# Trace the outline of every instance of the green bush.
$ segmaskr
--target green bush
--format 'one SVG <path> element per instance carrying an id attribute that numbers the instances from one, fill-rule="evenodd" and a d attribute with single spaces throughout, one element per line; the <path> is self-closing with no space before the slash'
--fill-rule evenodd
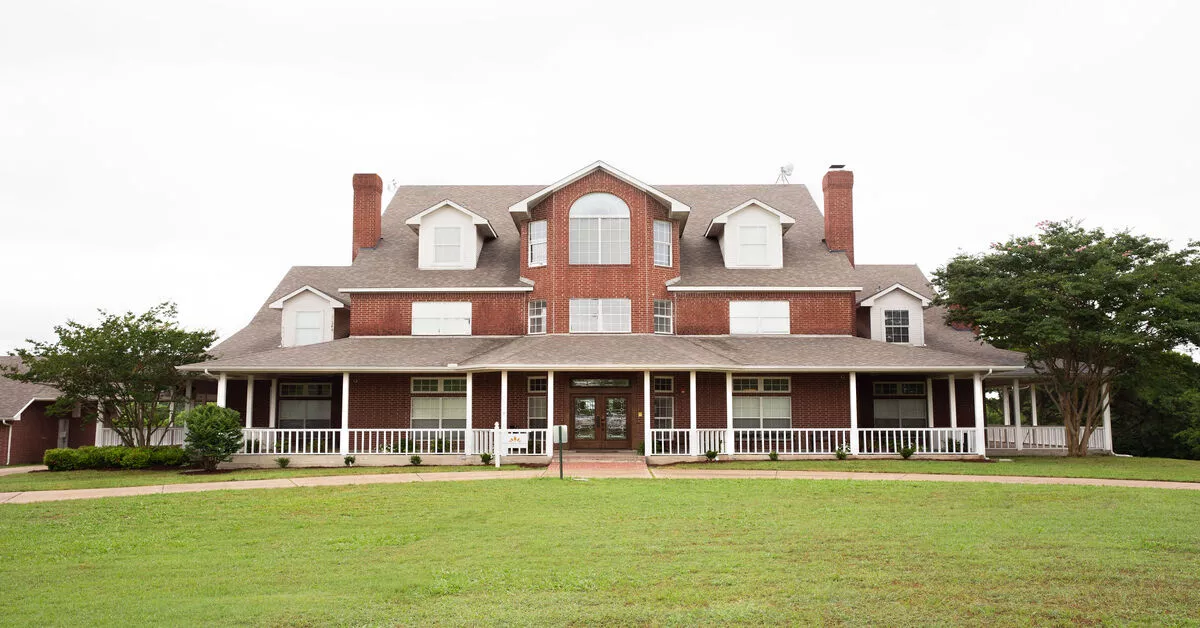
<path id="1" fill-rule="evenodd" d="M 421 457 L 418 455 L 414 455 L 410 457 L 410 463 L 415 466 L 421 465 L 422 461 Z"/>
<path id="2" fill-rule="evenodd" d="M 714 450 L 709 450 L 704 453 L 708 461 L 711 462 L 715 461 L 718 455 L 718 452 Z"/>
<path id="3" fill-rule="evenodd" d="M 76 469 L 78 461 L 78 454 L 75 450 L 69 449 L 50 449 L 45 451 L 43 458 L 43 463 L 47 466 L 50 471 L 67 471 Z"/>
<path id="4" fill-rule="evenodd" d="M 75 450 L 77 462 L 77 468 L 84 469 L 97 469 L 106 468 L 106 459 L 105 448 L 90 446 L 84 446 Z"/>
<path id="5" fill-rule="evenodd" d="M 493 457 L 491 453 L 484 452 L 480 454 L 481 462 L 485 465 L 491 464 Z"/>
<path id="6" fill-rule="evenodd" d="M 144 469 L 150 467 L 151 463 L 151 452 L 149 448 L 128 448 L 121 461 L 121 467 L 127 469 Z"/>
<path id="7" fill-rule="evenodd" d="M 290 458 L 286 457 L 278 457 L 273 459 L 279 468 L 287 468 L 290 463 Z"/>
<path id="8" fill-rule="evenodd" d="M 344 462 L 345 466 L 349 467 L 353 465 L 356 461 L 356 457 L 353 455 L 348 455 L 344 457 Z"/>
<path id="9" fill-rule="evenodd" d="M 186 465 L 189 461 L 189 457 L 187 453 L 183 448 L 176 446 L 156 446 L 150 448 L 151 466 L 157 466 L 178 467 Z"/>
<path id="10" fill-rule="evenodd" d="M 899 452 L 903 459 L 908 460 L 916 451 L 916 447 L 910 445 L 900 448 Z"/>
<path id="11" fill-rule="evenodd" d="M 182 413 L 179 418 L 187 425 L 186 448 L 191 458 L 203 466 L 205 470 L 214 471 L 221 462 L 227 461 L 241 449 L 243 440 L 242 425 L 239 412 L 221 407 L 213 403 L 207 403 Z"/>
<path id="12" fill-rule="evenodd" d="M 835 454 L 838 460 L 844 460 L 848 458 L 849 452 L 848 446 L 844 446 L 836 448 Z"/>
<path id="13" fill-rule="evenodd" d="M 773 461 L 777 461 L 779 457 L 779 455 L 776 451 L 772 450 L 773 451 L 770 451 L 768 455 L 770 460 Z"/>

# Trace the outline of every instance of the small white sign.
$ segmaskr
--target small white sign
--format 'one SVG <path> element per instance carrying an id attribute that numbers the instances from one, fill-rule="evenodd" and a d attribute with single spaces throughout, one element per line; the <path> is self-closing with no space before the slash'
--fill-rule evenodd
<path id="1" fill-rule="evenodd" d="M 553 428 L 553 442 L 556 444 L 568 444 L 568 434 L 566 425 L 555 425 Z"/>
<path id="2" fill-rule="evenodd" d="M 508 450 L 520 449 L 524 449 L 528 448 L 528 432 L 521 432 L 519 433 L 509 433 L 506 437 L 504 442 Z"/>

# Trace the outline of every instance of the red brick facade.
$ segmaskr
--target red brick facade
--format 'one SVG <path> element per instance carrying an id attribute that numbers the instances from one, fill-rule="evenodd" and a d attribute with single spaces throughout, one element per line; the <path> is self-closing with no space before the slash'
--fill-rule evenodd
<path id="1" fill-rule="evenodd" d="M 353 195 L 353 210 L 352 259 L 356 258 L 360 248 L 372 248 L 376 246 L 381 236 L 381 220 L 382 181 L 378 174 L 355 174 L 352 179 Z"/>
<path id="2" fill-rule="evenodd" d="M 685 335 L 718 335 L 729 334 L 729 302 L 734 301 L 788 301 L 790 314 L 790 334 L 822 334 L 855 335 L 855 298 L 853 292 L 681 292 L 674 293 L 676 334 Z"/>
<path id="3" fill-rule="evenodd" d="M 830 251 L 845 251 L 850 264 L 854 266 L 854 236 L 852 191 L 854 178 L 853 172 L 845 170 L 831 170 L 823 177 L 822 186 L 824 201 L 825 240 Z"/>
<path id="4" fill-rule="evenodd" d="M 352 296 L 350 323 L 350 335 L 358 336 L 410 335 L 412 330 L 412 302 L 472 302 L 472 335 L 521 335 L 527 332 L 527 293 L 476 293 L 357 293 Z"/>

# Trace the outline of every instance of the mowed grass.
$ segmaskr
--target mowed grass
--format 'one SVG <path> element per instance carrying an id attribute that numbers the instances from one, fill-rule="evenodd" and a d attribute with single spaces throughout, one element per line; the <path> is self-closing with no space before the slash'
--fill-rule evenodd
<path id="1" fill-rule="evenodd" d="M 1200 494 L 1191 491 L 1065 486 L 1028 486 L 894 482 L 735 480 L 670 481 L 537 479 L 502 481 L 308 488 L 173 495 L 0 506 L 0 616 L 8 625 L 564 625 L 814 624 L 948 625 L 1122 623 L 1193 624 L 1200 619 Z"/>
<path id="2" fill-rule="evenodd" d="M 803 460 L 773 461 L 735 461 L 711 463 L 690 463 L 674 465 L 679 468 L 702 468 L 708 470 L 747 469 L 913 473 L 1095 478 L 1200 482 L 1200 461 L 1159 458 L 1142 458 L 1107 456 L 1090 456 L 1083 458 L 1040 456 L 1013 457 L 994 462 L 911 460 Z"/>
<path id="3" fill-rule="evenodd" d="M 255 480 L 296 477 L 343 475 L 484 471 L 496 471 L 495 466 L 446 466 L 351 467 L 307 468 L 242 469 L 213 474 L 208 474 L 174 470 L 91 470 L 19 473 L 0 477 L 0 492 L 77 489 L 248 480 Z M 499 470 L 513 470 L 521 468 L 517 465 L 502 465 Z"/>

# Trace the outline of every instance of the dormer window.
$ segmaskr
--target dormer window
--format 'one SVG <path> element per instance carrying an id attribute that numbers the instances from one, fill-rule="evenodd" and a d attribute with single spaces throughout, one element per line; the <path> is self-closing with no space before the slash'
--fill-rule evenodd
<path id="1" fill-rule="evenodd" d="M 742 204 L 719 215 L 711 221 L 705 233 L 706 237 L 717 239 L 727 268 L 783 268 L 783 234 L 795 224 L 795 219 L 754 198 Z"/>
<path id="2" fill-rule="evenodd" d="M 334 340 L 334 328 L 335 310 L 345 308 L 342 302 L 310 286 L 306 285 L 268 304 L 269 309 L 281 310 L 280 345 L 284 347 L 301 346 Z"/>
<path id="3" fill-rule="evenodd" d="M 300 346 L 317 343 L 323 340 L 322 328 L 324 321 L 324 311 L 296 311 L 295 316 L 294 335 L 293 346 Z"/>
<path id="4" fill-rule="evenodd" d="M 570 264 L 630 264 L 630 213 L 628 205 L 617 196 L 607 193 L 591 193 L 578 198 L 569 210 L 570 225 L 569 244 Z"/>
<path id="5" fill-rule="evenodd" d="M 458 226 L 434 227 L 434 263 L 440 265 L 460 265 L 462 260 L 461 252 L 462 248 L 462 229 Z"/>
<path id="6" fill-rule="evenodd" d="M 910 338 L 909 329 L 909 310 L 884 310 L 884 323 L 885 341 L 891 343 L 908 343 Z"/>
<path id="7" fill-rule="evenodd" d="M 529 222 L 528 243 L 528 264 L 530 267 L 545 266 L 547 262 L 547 221 L 543 220 Z"/>
<path id="8" fill-rule="evenodd" d="M 929 298 L 903 285 L 897 283 L 862 300 L 858 305 L 870 309 L 871 338 L 889 343 L 924 346 L 923 309 L 932 303 Z"/>
<path id="9" fill-rule="evenodd" d="M 767 225 L 740 225 L 739 230 L 739 245 L 738 263 L 743 266 L 765 266 L 767 262 Z"/>

